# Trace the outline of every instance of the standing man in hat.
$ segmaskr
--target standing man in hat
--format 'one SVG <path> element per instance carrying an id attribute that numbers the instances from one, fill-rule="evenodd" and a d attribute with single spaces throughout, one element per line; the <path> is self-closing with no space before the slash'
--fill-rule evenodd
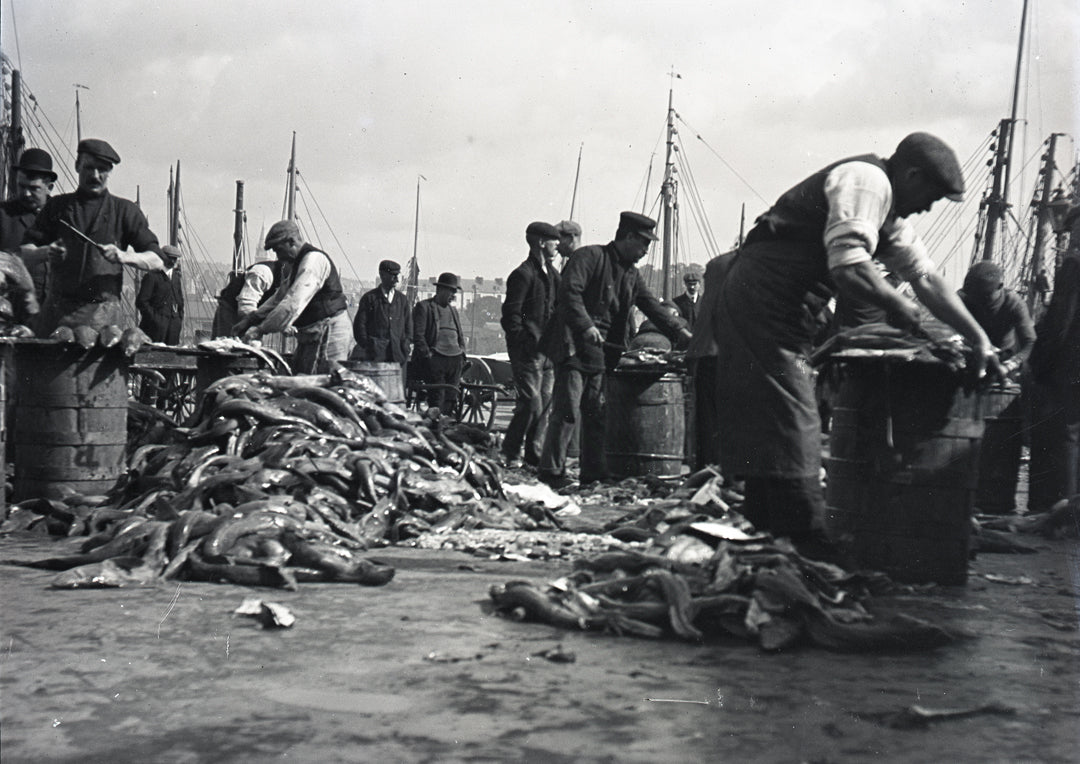
<path id="1" fill-rule="evenodd" d="M 541 480 L 556 488 L 566 487 L 574 481 L 566 474 L 567 447 L 580 418 L 581 434 L 580 483 L 605 479 L 603 382 L 605 370 L 612 370 L 630 341 L 630 308 L 637 306 L 674 343 L 687 343 L 692 335 L 653 295 L 641 279 L 635 265 L 647 252 L 656 237 L 654 220 L 635 212 L 623 212 L 613 242 L 577 248 L 564 268 L 547 343 L 548 354 L 556 366 L 552 410 L 538 474 Z"/>
<path id="2" fill-rule="evenodd" d="M 281 285 L 263 305 L 238 322 L 233 331 L 248 342 L 260 339 L 265 334 L 283 332 L 292 326 L 296 329 L 297 344 L 292 371 L 303 374 L 327 373 L 332 362 L 347 360 L 351 344 L 351 329 L 339 272 L 329 255 L 306 242 L 294 221 L 286 219 L 275 223 L 267 233 L 264 248 L 273 251 L 284 264 Z"/>
<path id="3" fill-rule="evenodd" d="M 822 532 L 824 497 L 821 481 L 821 426 L 809 360 L 815 318 L 836 291 L 880 306 L 895 326 L 914 329 L 919 323 L 919 305 L 890 286 L 871 262 L 877 258 L 910 286 L 931 313 L 961 333 L 973 347 L 975 373 L 981 376 L 988 367 L 999 375 L 1002 369 L 987 335 L 940 276 L 910 224 L 903 218 L 929 209 L 937 199 L 961 200 L 965 185 L 955 153 L 940 139 L 922 132 L 905 136 L 890 159 L 869 154 L 845 159 L 823 168 L 785 193 L 756 222 L 722 282 L 712 321 L 718 354 L 716 397 L 720 400 L 720 461 L 726 477 L 746 479 L 744 513 L 758 528 L 789 537 L 810 556 L 831 552 Z"/>
<path id="4" fill-rule="evenodd" d="M 170 245 L 161 247 L 165 270 L 150 272 L 143 277 L 136 300 L 136 306 L 140 315 L 139 328 L 146 332 L 152 341 L 173 345 L 179 344 L 184 315 L 184 296 L 179 263 L 181 252 L 180 248 Z"/>
<path id="5" fill-rule="evenodd" d="M 701 276 L 696 267 L 691 267 L 683 276 L 685 289 L 684 293 L 675 297 L 673 301 L 679 311 L 680 316 L 687 322 L 689 329 L 693 331 L 699 311 Z"/>
<path id="6" fill-rule="evenodd" d="M 558 252 L 563 258 L 560 264 L 560 268 L 565 265 L 573 251 L 579 248 L 581 244 L 582 228 L 577 222 L 569 220 L 564 220 L 555 225 L 555 227 L 559 233 L 559 241 Z"/>
<path id="7" fill-rule="evenodd" d="M 379 362 L 392 362 L 404 366 L 409 359 L 413 332 L 412 313 L 403 294 L 396 289 L 400 279 L 401 265 L 393 260 L 382 260 L 379 265 L 379 282 L 376 287 L 361 296 L 353 322 L 353 336 L 356 342 L 351 357 L 356 360 Z"/>
<path id="8" fill-rule="evenodd" d="M 428 404 L 446 415 L 454 410 L 457 398 L 454 388 L 460 385 L 466 351 L 466 345 L 458 311 L 452 303 L 461 288 L 458 276 L 448 272 L 440 275 L 436 283 L 436 291 L 433 297 L 417 302 L 413 310 L 413 335 L 414 355 L 421 382 L 438 386 L 429 391 Z"/>
<path id="9" fill-rule="evenodd" d="M 52 197 L 45 204 L 32 227 L 25 234 L 23 243 L 36 246 L 22 251 L 24 255 L 54 257 L 59 259 L 52 268 L 52 281 L 44 298 L 45 305 L 39 333 L 47 335 L 58 326 L 88 325 L 95 329 L 124 323 L 120 300 L 123 282 L 123 265 L 147 271 L 163 270 L 164 266 L 157 237 L 150 229 L 145 216 L 134 202 L 110 195 L 107 180 L 120 157 L 108 143 L 99 139 L 83 139 L 78 145 L 75 167 L 78 175 L 78 186 L 75 192 Z"/>
<path id="10" fill-rule="evenodd" d="M 503 442 L 502 456 L 507 465 L 516 463 L 524 443 L 524 462 L 534 468 L 538 467 L 546 431 L 554 378 L 554 368 L 539 344 L 552 314 L 560 277 L 553 263 L 559 248 L 561 236 L 556 227 L 544 222 L 533 222 L 526 227 L 525 238 L 529 248 L 526 260 L 511 272 L 506 283 L 506 296 L 503 303 L 501 325 L 504 330 L 514 378 L 516 395 L 514 411 Z"/>

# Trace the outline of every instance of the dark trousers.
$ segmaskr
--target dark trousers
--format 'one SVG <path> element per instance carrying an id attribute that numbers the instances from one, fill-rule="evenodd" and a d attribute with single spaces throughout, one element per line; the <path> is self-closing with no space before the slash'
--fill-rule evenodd
<path id="1" fill-rule="evenodd" d="M 555 476 L 564 475 L 566 470 L 567 449 L 576 427 L 580 424 L 580 479 L 583 483 L 606 478 L 606 468 L 604 454 L 604 372 L 585 372 L 563 361 L 556 365 L 552 398 L 552 408 L 539 469 L 540 474 Z"/>
<path id="2" fill-rule="evenodd" d="M 433 353 L 431 357 L 426 359 L 424 383 L 441 386 L 430 389 L 427 395 L 427 402 L 429 406 L 437 406 L 441 414 L 452 415 L 456 409 L 457 394 L 456 389 L 460 384 L 465 355 L 447 356 Z"/>
<path id="3" fill-rule="evenodd" d="M 745 479 L 745 498 L 742 510 L 743 515 L 759 530 L 771 532 L 775 536 L 800 537 L 822 527 L 825 511 L 824 491 L 818 476 L 800 478 L 762 477 L 749 477 Z"/>
<path id="4" fill-rule="evenodd" d="M 709 356 L 692 359 L 691 371 L 694 382 L 694 409 L 695 447 L 693 469 L 700 470 L 707 466 L 720 464 L 719 411 L 719 401 L 716 392 L 716 378 L 717 356 Z"/>
<path id="5" fill-rule="evenodd" d="M 1030 440 L 1029 486 L 1028 507 L 1029 512 L 1047 511 L 1059 500 L 1080 492 L 1080 384 L 1066 384 L 1056 381 L 1049 384 L 1029 383 L 1024 393 L 1029 397 L 1030 426 L 1028 431 Z"/>
<path id="6" fill-rule="evenodd" d="M 502 447 L 503 455 L 508 459 L 515 459 L 524 444 L 524 462 L 534 466 L 539 464 L 548 424 L 554 380 L 554 367 L 548 358 L 540 353 L 529 357 L 512 359 L 516 398 L 513 414 L 507 429 Z"/>

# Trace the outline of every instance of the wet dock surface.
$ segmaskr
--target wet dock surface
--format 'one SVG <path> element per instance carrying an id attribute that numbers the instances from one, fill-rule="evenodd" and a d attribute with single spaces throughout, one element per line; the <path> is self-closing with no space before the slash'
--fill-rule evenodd
<path id="1" fill-rule="evenodd" d="M 543 583 L 568 570 L 564 563 L 498 562 L 451 552 L 391 548 L 374 555 L 398 568 L 392 583 L 377 589 L 344 584 L 303 584 L 296 592 L 188 582 L 133 589 L 64 591 L 48 589 L 53 572 L 0 566 L 0 679 L 4 762 L 463 761 L 901 761 L 1074 760 L 1080 747 L 1080 640 L 1077 629 L 1080 554 L 1076 542 L 1039 542 L 1036 555 L 981 555 L 973 562 L 968 585 L 898 599 L 907 612 L 970 631 L 976 637 L 935 651 L 904 654 L 836 654 L 807 646 L 773 655 L 738 640 L 698 644 L 583 633 L 501 619 L 488 609 L 488 586 L 519 578 Z M 290 630 L 261 630 L 253 620 L 231 614 L 250 595 L 285 604 L 298 619 Z M 41 556 L 49 541 L 0 540 L 0 560 Z M 911 708 L 972 710 L 972 714 L 912 725 L 904 712 Z M 577 660 L 558 664 L 538 655 L 558 646 Z"/>

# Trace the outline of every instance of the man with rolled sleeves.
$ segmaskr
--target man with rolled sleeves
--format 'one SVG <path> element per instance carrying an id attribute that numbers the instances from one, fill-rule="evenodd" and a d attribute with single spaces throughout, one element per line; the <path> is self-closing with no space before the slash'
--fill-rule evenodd
<path id="1" fill-rule="evenodd" d="M 997 376 L 1003 372 L 987 335 L 940 276 L 906 217 L 929 209 L 940 198 L 961 201 L 965 183 L 956 155 L 943 141 L 924 132 L 905 136 L 889 159 L 867 154 L 844 159 L 823 168 L 781 195 L 777 202 L 756 221 L 721 283 L 712 320 L 718 358 L 716 396 L 720 401 L 720 459 L 725 476 L 745 478 L 744 513 L 758 528 L 789 537 L 807 556 L 835 555 L 823 535 L 824 495 L 821 483 L 821 426 L 809 357 L 815 318 L 836 291 L 879 306 L 894 325 L 905 329 L 919 326 L 919 305 L 890 285 L 872 263 L 876 259 L 912 287 L 916 296 L 934 315 L 961 333 L 973 347 L 975 372 L 980 375 L 989 367 Z"/>
<path id="2" fill-rule="evenodd" d="M 305 241 L 296 222 L 287 219 L 275 223 L 267 233 L 263 248 L 273 251 L 284 264 L 281 284 L 268 300 L 234 327 L 235 333 L 247 341 L 259 340 L 265 334 L 283 332 L 291 327 L 296 329 L 297 347 L 294 355 L 293 372 L 302 374 L 327 373 L 333 362 L 347 360 L 352 343 L 351 329 L 339 273 L 330 256 Z"/>
<path id="3" fill-rule="evenodd" d="M 393 260 L 382 260 L 378 266 L 379 282 L 376 287 L 361 296 L 353 322 L 353 336 L 356 344 L 351 355 L 351 359 L 375 362 L 392 362 L 404 366 L 409 359 L 413 331 L 412 313 L 403 294 L 398 291 L 396 287 L 400 279 L 401 265 Z"/>
<path id="4" fill-rule="evenodd" d="M 448 272 L 440 275 L 436 283 L 436 291 L 433 297 L 417 302 L 413 310 L 413 333 L 414 359 L 421 381 L 434 386 L 428 394 L 428 406 L 437 407 L 440 413 L 449 415 L 456 407 L 457 396 L 453 389 L 460 385 L 466 352 L 466 345 L 458 311 L 451 303 L 461 290 L 459 276 Z"/>
<path id="5" fill-rule="evenodd" d="M 112 195 L 108 190 L 109 176 L 121 158 L 105 140 L 85 139 L 78 144 L 75 168 L 79 177 L 76 192 L 51 197 L 45 204 L 32 227 L 25 234 L 23 256 L 53 257 L 51 286 L 44 298 L 44 307 L 39 334 L 48 334 L 57 327 L 86 325 L 96 329 L 126 323 L 120 305 L 124 264 L 146 271 L 164 270 L 157 237 L 150 229 L 145 216 L 135 203 Z"/>
<path id="6" fill-rule="evenodd" d="M 504 464 L 515 464 L 524 445 L 524 463 L 534 468 L 538 467 L 546 430 L 554 378 L 554 367 L 540 346 L 541 338 L 552 314 L 560 277 L 553 263 L 560 243 L 560 233 L 555 226 L 544 222 L 533 222 L 526 227 L 525 236 L 529 249 L 527 259 L 511 272 L 506 282 L 506 296 L 503 303 L 501 324 L 506 336 L 506 343 L 513 373 L 516 393 L 514 411 L 503 441 L 502 452 Z"/>
<path id="7" fill-rule="evenodd" d="M 161 248 L 166 270 L 150 272 L 143 277 L 136 300 L 136 306 L 140 315 L 140 327 L 153 341 L 176 346 L 179 342 L 184 316 L 184 296 L 179 263 L 181 252 L 180 248 L 170 245 L 166 245 Z"/>
<path id="8" fill-rule="evenodd" d="M 567 447 L 580 418 L 581 434 L 580 480 L 582 484 L 607 478 L 604 454 L 604 410 L 603 387 L 605 371 L 613 368 L 630 341 L 630 310 L 636 306 L 675 344 L 688 342 L 692 335 L 646 287 L 635 266 L 657 238 L 655 220 L 634 212 L 623 212 L 613 242 L 576 249 L 562 273 L 555 310 L 546 340 L 547 351 L 555 365 L 553 403 L 538 476 L 543 481 L 558 489 L 574 482 L 566 472 Z"/>

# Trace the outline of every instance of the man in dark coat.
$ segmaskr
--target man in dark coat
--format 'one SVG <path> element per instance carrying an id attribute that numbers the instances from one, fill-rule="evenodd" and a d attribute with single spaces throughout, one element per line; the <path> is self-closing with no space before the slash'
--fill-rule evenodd
<path id="1" fill-rule="evenodd" d="M 538 476 L 552 487 L 565 487 L 573 481 L 566 473 L 567 448 L 576 422 L 581 418 L 581 448 L 580 483 L 605 479 L 603 382 L 605 371 L 613 368 L 631 340 L 630 311 L 635 305 L 676 344 L 689 341 L 691 335 L 652 294 L 642 280 L 635 266 L 656 239 L 654 220 L 634 212 L 622 212 L 614 240 L 605 245 L 584 246 L 575 251 L 564 268 L 546 347 L 556 367 L 552 409 Z"/>
<path id="2" fill-rule="evenodd" d="M 140 314 L 139 328 L 146 332 L 152 341 L 173 345 L 178 345 L 184 317 L 184 297 L 179 262 L 182 250 L 170 245 L 166 245 L 161 248 L 166 270 L 150 272 L 143 277 L 136 300 L 136 306 Z"/>
<path id="3" fill-rule="evenodd" d="M 529 249 L 527 259 L 511 272 L 506 283 L 506 295 L 503 303 L 501 324 L 504 331 L 515 383 L 515 408 L 502 445 L 502 456 L 506 465 L 516 462 L 524 442 L 524 462 L 534 468 L 538 467 L 548 420 L 555 370 L 540 346 L 541 338 L 552 314 L 560 277 L 554 263 L 560 241 L 560 232 L 549 223 L 533 222 L 526 229 L 525 236 Z"/>
<path id="4" fill-rule="evenodd" d="M 360 297 L 353 323 L 353 334 L 356 344 L 350 357 L 355 360 L 378 362 L 392 362 L 404 365 L 409 359 L 413 332 L 412 313 L 404 296 L 396 288 L 400 278 L 401 264 L 391 260 L 383 260 L 379 266 L 379 284 Z"/>
<path id="5" fill-rule="evenodd" d="M 716 397 L 720 400 L 720 455 L 725 477 L 746 479 L 744 512 L 757 527 L 788 536 L 810 554 L 830 552 L 823 534 L 824 494 L 821 483 L 821 426 L 809 357 L 816 318 L 836 290 L 883 307 L 891 323 L 906 329 L 919 325 L 919 305 L 889 285 L 872 263 L 875 258 L 884 262 L 888 270 L 908 282 L 930 312 L 962 334 L 974 349 L 974 372 L 981 376 L 988 366 L 997 376 L 1003 373 L 989 338 L 937 272 L 921 241 L 904 217 L 927 210 L 939 198 L 961 200 L 965 185 L 956 155 L 943 141 L 924 132 L 906 136 L 888 160 L 869 154 L 842 160 L 822 169 L 783 194 L 755 223 L 721 284 L 712 321 L 718 354 Z"/>
<path id="6" fill-rule="evenodd" d="M 54 171 L 51 155 L 42 149 L 30 148 L 23 152 L 16 166 L 15 195 L 0 205 L 0 250 L 21 256 L 32 280 L 33 289 L 23 292 L 12 301 L 13 319 L 19 323 L 30 325 L 36 323 L 40 309 L 39 301 L 43 299 L 46 289 L 48 263 L 47 258 L 30 256 L 34 249 L 29 246 L 25 257 L 20 250 L 26 231 L 30 229 L 51 194 L 57 175 Z"/>
<path id="7" fill-rule="evenodd" d="M 97 139 L 84 139 L 78 144 L 75 168 L 78 174 L 78 187 L 76 192 L 50 197 L 24 238 L 24 243 L 36 246 L 23 249 L 23 256 L 54 257 L 52 283 L 44 299 L 43 314 L 38 333 L 46 336 L 57 327 L 86 325 L 96 329 L 125 323 L 120 303 L 124 264 L 146 271 L 162 270 L 164 266 L 157 237 L 151 231 L 145 216 L 134 202 L 110 195 L 107 180 L 120 157 L 107 142 Z"/>
<path id="8" fill-rule="evenodd" d="M 700 310 L 701 298 L 700 290 L 701 284 L 701 276 L 696 268 L 691 268 L 683 276 L 685 291 L 672 300 L 678 309 L 681 317 L 686 321 L 689 329 L 693 331 Z"/>
<path id="9" fill-rule="evenodd" d="M 414 361 L 420 381 L 434 386 L 427 397 L 428 406 L 437 407 L 441 413 L 449 415 L 456 407 L 457 396 L 456 389 L 460 384 L 466 352 L 466 345 L 457 309 L 451 304 L 461 289 L 459 277 L 452 273 L 442 273 L 437 280 L 435 296 L 418 302 L 413 310 L 413 328 Z"/>

